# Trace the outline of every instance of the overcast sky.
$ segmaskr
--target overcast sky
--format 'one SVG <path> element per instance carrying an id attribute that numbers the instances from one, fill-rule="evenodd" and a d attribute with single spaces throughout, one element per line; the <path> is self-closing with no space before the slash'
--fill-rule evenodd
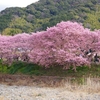
<path id="1" fill-rule="evenodd" d="M 26 6 L 31 4 L 32 3 L 39 1 L 40 0 L 0 0 L 0 11 L 3 10 L 8 7 L 26 7 Z"/>

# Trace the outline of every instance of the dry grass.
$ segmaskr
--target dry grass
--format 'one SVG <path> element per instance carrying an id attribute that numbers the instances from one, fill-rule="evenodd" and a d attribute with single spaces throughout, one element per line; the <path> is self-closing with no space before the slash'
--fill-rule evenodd
<path id="1" fill-rule="evenodd" d="M 20 75 L 0 75 L 0 84 L 13 85 L 17 85 L 17 86 L 21 85 L 28 86 L 33 86 L 48 87 L 57 87 L 66 89 L 70 91 L 82 91 L 90 93 L 99 93 L 100 91 L 100 78 L 96 77 L 94 78 L 90 77 L 86 78 L 81 78 L 78 80 L 70 77 L 66 77 L 50 76 L 36 76 Z"/>
<path id="2" fill-rule="evenodd" d="M 88 77 L 86 80 L 86 84 L 81 86 L 81 90 L 93 93 L 94 92 L 100 92 L 100 78 L 92 78 Z"/>
<path id="3" fill-rule="evenodd" d="M 93 78 L 89 77 L 88 78 L 84 78 L 84 82 L 80 84 L 77 83 L 79 82 L 72 83 L 71 80 L 69 80 L 65 82 L 65 86 L 64 86 L 67 90 L 72 91 L 77 91 L 91 93 L 100 93 L 100 78 L 95 78 L 97 77 Z"/>

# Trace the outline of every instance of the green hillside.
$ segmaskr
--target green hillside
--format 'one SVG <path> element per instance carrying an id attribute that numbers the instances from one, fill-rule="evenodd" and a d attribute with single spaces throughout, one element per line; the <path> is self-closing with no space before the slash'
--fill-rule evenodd
<path id="1" fill-rule="evenodd" d="M 89 28 L 92 30 L 96 29 L 100 29 L 100 0 L 41 0 L 37 2 L 27 6 L 28 7 L 23 8 L 15 7 L 7 8 L 4 10 L 0 12 L 0 33 L 6 35 L 13 35 L 19 33 L 25 32 L 28 33 L 44 30 L 48 27 L 50 27 L 56 25 L 56 23 L 63 21 L 72 20 L 70 21 L 75 21 L 83 23 L 84 26 Z"/>

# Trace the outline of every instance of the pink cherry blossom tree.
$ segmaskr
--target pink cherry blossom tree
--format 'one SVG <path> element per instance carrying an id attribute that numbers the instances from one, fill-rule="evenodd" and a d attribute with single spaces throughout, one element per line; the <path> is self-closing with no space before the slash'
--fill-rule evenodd
<path id="1" fill-rule="evenodd" d="M 38 32 L 35 34 L 33 33 L 30 38 L 29 41 L 33 48 L 34 48 L 29 54 L 30 57 L 33 62 L 43 66 L 48 67 L 56 65 L 58 65 L 62 66 L 67 69 L 71 66 L 73 66 L 73 69 L 76 70 L 76 66 L 80 66 L 87 65 L 89 66 L 91 63 L 85 53 L 90 49 L 93 49 L 91 50 L 95 51 L 97 46 L 95 45 L 99 43 L 98 33 L 97 32 L 93 32 L 88 29 L 86 29 L 81 25 L 75 22 L 74 23 L 69 21 L 67 22 L 63 22 L 59 23 L 55 26 L 47 29 L 47 31 L 39 32 Z"/>
<path id="2" fill-rule="evenodd" d="M 89 56 L 87 56 L 87 52 L 92 51 L 90 52 L 95 52 L 100 51 L 100 31 L 98 30 L 94 31 L 90 31 L 89 29 L 83 27 L 81 24 L 74 22 L 66 21 L 68 22 L 62 22 L 57 24 L 56 26 L 48 28 L 46 31 L 43 31 L 35 33 L 31 33 L 30 35 L 25 33 L 16 35 L 14 36 L 4 36 L 0 35 L 0 58 L 7 62 L 7 63 L 11 63 L 16 60 L 17 62 L 18 60 L 30 62 L 43 66 L 47 68 L 51 66 L 61 66 L 65 69 L 69 69 L 71 65 L 72 67 L 73 65 L 73 69 L 76 70 L 76 66 L 77 67 L 85 65 L 89 66 L 91 65 L 91 61 Z"/>

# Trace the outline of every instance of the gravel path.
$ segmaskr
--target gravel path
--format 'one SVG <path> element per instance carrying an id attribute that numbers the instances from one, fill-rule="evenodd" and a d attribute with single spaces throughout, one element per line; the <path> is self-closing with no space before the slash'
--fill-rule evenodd
<path id="1" fill-rule="evenodd" d="M 54 88 L 48 87 L 50 88 L 45 87 L 29 86 L 14 86 L 0 85 L 0 100 L 100 100 L 100 94 L 98 93 L 91 94 L 84 92 L 80 92 L 76 91 L 75 93 L 75 91 L 73 92 L 69 91 L 65 88 Z"/>

